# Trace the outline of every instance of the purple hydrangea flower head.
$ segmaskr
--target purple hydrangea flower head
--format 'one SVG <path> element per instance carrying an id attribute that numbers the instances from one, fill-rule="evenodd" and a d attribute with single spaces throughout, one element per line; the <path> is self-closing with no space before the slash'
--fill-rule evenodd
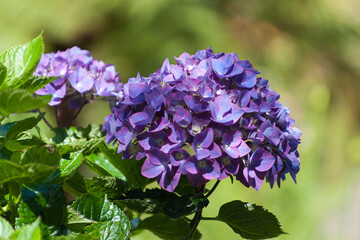
<path id="1" fill-rule="evenodd" d="M 50 106 L 54 106 L 60 104 L 67 93 L 71 94 L 74 92 L 84 95 L 84 94 L 95 95 L 105 97 L 112 97 L 120 99 L 123 95 L 122 90 L 123 85 L 120 81 L 118 74 L 115 70 L 114 66 L 109 64 L 105 64 L 101 61 L 93 60 L 93 59 L 89 51 L 81 49 L 77 47 L 73 47 L 64 51 L 59 51 L 56 53 L 43 54 L 42 58 L 41 58 L 34 75 L 43 76 L 53 76 L 60 77 L 48 84 L 43 88 L 36 91 L 36 94 L 41 95 L 46 95 L 51 94 L 53 97 L 49 104 Z"/>
<path id="2" fill-rule="evenodd" d="M 122 95 L 103 125 L 103 131 L 106 131 L 106 141 L 110 144 L 118 144 L 118 152 L 123 152 L 123 158 L 145 158 L 141 172 L 145 177 L 156 178 L 160 186 L 167 191 L 174 191 L 181 175 L 185 175 L 193 186 L 201 186 L 213 179 L 221 180 L 229 176 L 233 175 L 246 186 L 258 190 L 265 179 L 272 188 L 275 183 L 279 185 L 288 172 L 295 182 L 300 163 L 297 148 L 300 142 L 301 133 L 294 125 L 294 120 L 290 118 L 289 109 L 279 102 L 279 94 L 271 89 L 267 80 L 259 76 L 260 72 L 253 68 L 249 61 L 239 59 L 235 53 L 215 53 L 209 48 L 197 52 L 193 56 L 185 52 L 178 57 L 173 65 L 167 58 L 158 70 L 147 77 L 137 76 L 128 80 L 120 91 Z"/>

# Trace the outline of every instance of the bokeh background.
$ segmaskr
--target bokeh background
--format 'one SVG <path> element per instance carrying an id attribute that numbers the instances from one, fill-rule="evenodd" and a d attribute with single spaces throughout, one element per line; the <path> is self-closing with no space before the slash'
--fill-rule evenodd
<path id="1" fill-rule="evenodd" d="M 263 205 L 277 216 L 287 234 L 277 238 L 294 240 L 313 239 L 360 239 L 360 106 L 359 102 L 360 84 L 360 4 L 358 0 L 301 0 L 295 1 L 279 0 L 97 0 L 0 0 L 0 53 L 12 46 L 30 41 L 43 30 L 46 52 L 62 50 L 76 45 L 91 52 L 95 59 L 114 64 L 123 82 L 140 72 L 145 77 L 159 68 L 166 57 L 179 56 L 184 51 L 194 54 L 198 50 L 211 46 L 215 52 L 236 52 L 240 58 L 249 60 L 270 82 L 270 86 L 281 95 L 280 101 L 291 109 L 291 117 L 296 120 L 296 125 L 303 133 L 300 149 L 301 168 L 296 185 L 289 177 L 280 188 L 272 189 L 265 183 L 258 192 L 236 183 L 232 184 L 226 179 L 211 197 L 209 206 L 204 212 L 205 217 L 215 216 L 221 204 L 235 199 Z M 241 239 L 227 225 L 218 222 L 202 221 L 199 227 L 204 239 Z M 77 124 L 86 125 L 91 122 L 102 123 L 104 116 L 110 113 L 110 109 L 100 102 L 86 106 Z M 132 239 L 157 239 L 153 234 L 144 232 Z"/>

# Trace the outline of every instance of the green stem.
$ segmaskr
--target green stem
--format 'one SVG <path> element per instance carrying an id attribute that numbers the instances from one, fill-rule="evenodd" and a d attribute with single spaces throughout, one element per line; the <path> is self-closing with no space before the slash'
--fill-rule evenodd
<path id="1" fill-rule="evenodd" d="M 220 182 L 221 181 L 217 179 L 216 183 L 215 183 L 211 189 L 205 196 L 207 198 L 212 194 L 219 184 Z"/>
<path id="2" fill-rule="evenodd" d="M 186 239 L 187 240 L 192 240 L 193 237 L 200 222 L 202 218 L 202 213 L 203 209 L 199 209 L 195 214 L 195 215 L 190 224 L 190 232 Z M 200 191 L 203 194 L 205 190 L 205 185 L 203 185 L 200 189 L 199 193 Z"/>

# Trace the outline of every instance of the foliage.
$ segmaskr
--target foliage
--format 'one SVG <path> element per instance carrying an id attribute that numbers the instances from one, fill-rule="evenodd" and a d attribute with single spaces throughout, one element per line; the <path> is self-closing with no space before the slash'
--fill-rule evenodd
<path id="1" fill-rule="evenodd" d="M 238 201 L 227 203 L 220 208 L 219 216 L 213 219 L 202 217 L 202 211 L 210 204 L 209 197 L 218 185 L 217 181 L 208 193 L 204 186 L 194 188 L 180 180 L 178 189 L 174 192 L 168 192 L 161 189 L 152 189 L 149 185 L 152 181 L 142 176 L 140 170 L 145 160 L 134 157 L 128 160 L 122 159 L 122 155 L 117 153 L 118 146 L 107 145 L 100 126 L 94 124 L 84 128 L 69 126 L 72 121 L 65 127 L 53 127 L 47 122 L 45 114 L 38 109 L 50 102 L 52 96 L 34 96 L 34 92 L 45 87 L 53 80 L 57 80 L 59 76 L 52 78 L 33 76 L 43 50 L 41 35 L 29 43 L 8 50 L 0 56 L 0 193 L 0 239 L 34 240 L 50 239 L 127 239 L 145 229 L 164 239 L 200 239 L 201 235 L 197 228 L 200 220 L 219 220 L 225 222 L 241 237 L 250 239 L 275 237 L 283 233 L 275 216 L 259 206 L 248 204 Z M 22 120 L 10 121 L 9 115 L 34 110 L 40 113 L 35 117 L 28 117 Z M 96 175 L 88 178 L 82 174 L 81 167 L 87 167 Z M 67 113 L 58 111 L 57 117 Z"/>

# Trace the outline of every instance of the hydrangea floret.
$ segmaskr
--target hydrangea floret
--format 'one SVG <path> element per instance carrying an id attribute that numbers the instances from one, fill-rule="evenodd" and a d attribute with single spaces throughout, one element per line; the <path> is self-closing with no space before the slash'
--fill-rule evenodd
<path id="1" fill-rule="evenodd" d="M 285 179 L 285 175 L 289 172 L 295 183 L 300 163 L 297 148 L 300 141 L 301 132 L 294 125 L 294 120 L 289 117 L 289 109 L 279 102 L 279 94 L 271 89 L 267 80 L 259 76 L 260 72 L 255 69 L 249 61 L 239 59 L 235 53 L 215 53 L 209 48 L 192 55 L 185 52 L 175 59 L 177 64 L 170 64 L 167 58 L 162 67 L 148 77 L 137 76 L 129 79 L 120 92 L 121 98 L 113 108 L 111 114 L 107 116 L 103 127 L 108 145 L 118 143 L 118 153 L 122 153 L 123 158 L 145 159 L 141 171 L 142 175 L 148 178 L 155 178 L 161 187 L 170 192 L 175 190 L 181 176 L 185 174 L 191 185 L 200 186 L 213 179 L 221 180 L 232 175 L 247 187 L 252 187 L 258 191 L 265 179 L 272 187 L 276 182 L 280 188 L 280 182 Z M 70 76 L 68 82 L 81 91 L 87 91 L 90 85 L 82 89 Z"/>
<path id="2" fill-rule="evenodd" d="M 119 97 L 122 93 L 121 91 L 123 83 L 120 83 L 119 75 L 115 70 L 114 64 L 106 64 L 102 61 L 94 60 L 89 51 L 80 49 L 80 48 L 76 46 L 66 50 L 53 53 L 43 54 L 37 67 L 33 75 L 42 76 L 53 76 L 60 77 L 48 84 L 43 88 L 36 91 L 36 94 L 41 95 L 47 95 L 51 94 L 52 98 L 48 105 L 53 106 L 59 105 L 66 96 L 71 94 L 80 95 L 98 96 L 105 97 Z M 75 102 L 70 106 L 77 109 L 80 105 Z"/>

